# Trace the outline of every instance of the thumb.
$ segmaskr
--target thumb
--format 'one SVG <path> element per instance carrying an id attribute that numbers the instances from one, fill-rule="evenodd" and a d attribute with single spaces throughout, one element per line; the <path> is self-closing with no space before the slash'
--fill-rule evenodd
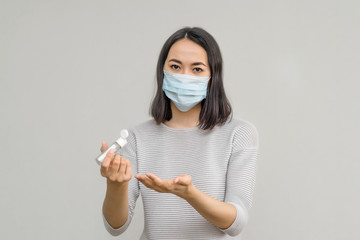
<path id="1" fill-rule="evenodd" d="M 102 145 L 100 149 L 101 152 L 105 152 L 108 148 L 108 146 L 106 142 L 107 141 L 102 141 Z"/>
<path id="2" fill-rule="evenodd" d="M 184 185 L 186 186 L 191 184 L 192 180 L 191 176 L 187 175 L 183 175 L 176 177 L 174 180 L 175 183 L 178 184 Z"/>

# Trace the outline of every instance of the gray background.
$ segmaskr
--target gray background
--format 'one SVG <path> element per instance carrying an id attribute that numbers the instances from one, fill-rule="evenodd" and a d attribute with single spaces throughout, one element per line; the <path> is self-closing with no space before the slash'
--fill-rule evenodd
<path id="1" fill-rule="evenodd" d="M 360 112 L 359 103 L 360 28 L 359 1 L 308 0 L 298 1 L 128 1 L 48 1 L 2 0 L 0 7 L 0 106 L 1 158 L 0 239 L 114 239 L 103 227 L 101 212 L 106 186 L 94 158 L 100 153 L 99 149 L 102 139 L 112 144 L 122 128 L 129 128 L 150 118 L 147 112 L 154 93 L 156 60 L 164 41 L 174 32 L 183 26 L 200 26 L 210 32 L 219 43 L 224 59 L 225 88 L 234 110 L 234 117 L 246 119 L 257 126 L 260 136 L 260 153 L 258 161 L 256 190 L 248 224 L 243 235 L 243 240 L 359 239 L 360 166 L 358 153 Z M 138 199 L 135 218 L 126 232 L 118 239 L 137 239 L 143 230 L 143 212 L 141 198 Z"/>

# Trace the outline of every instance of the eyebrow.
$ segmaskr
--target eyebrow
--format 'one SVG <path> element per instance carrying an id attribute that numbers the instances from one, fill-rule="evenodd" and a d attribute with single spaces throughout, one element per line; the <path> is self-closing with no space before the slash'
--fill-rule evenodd
<path id="1" fill-rule="evenodd" d="M 203 66 L 208 67 L 202 62 L 193 62 L 195 63 L 190 64 L 194 66 L 195 65 L 205 65 Z M 169 62 L 171 61 L 181 64 L 183 63 L 179 60 L 175 59 L 170 59 Z"/>

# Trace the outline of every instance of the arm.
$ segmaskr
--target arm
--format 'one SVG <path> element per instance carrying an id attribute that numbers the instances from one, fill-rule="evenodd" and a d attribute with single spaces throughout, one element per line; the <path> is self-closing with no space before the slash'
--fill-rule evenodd
<path id="1" fill-rule="evenodd" d="M 182 175 L 177 177 L 173 180 L 163 180 L 151 173 L 146 173 L 146 176 L 138 174 L 134 176 L 146 186 L 159 192 L 168 193 L 173 193 L 187 201 L 191 205 L 205 218 L 210 222 L 214 224 L 220 228 L 226 228 L 230 226 L 234 221 L 236 217 L 236 208 L 231 204 L 220 201 L 210 196 L 196 188 L 192 183 L 191 176 L 187 175 Z"/>
<path id="2" fill-rule="evenodd" d="M 201 191 L 191 184 L 188 191 L 183 197 L 191 205 L 205 218 L 210 222 L 217 226 L 219 230 L 231 236 L 235 236 L 241 233 L 248 221 L 248 212 L 251 207 L 256 176 L 256 165 L 259 143 L 257 130 L 255 126 L 249 123 L 241 126 L 235 130 L 233 135 L 231 155 L 228 162 L 228 166 L 226 178 L 226 186 L 224 200 L 223 202 L 213 198 Z"/>
<path id="3" fill-rule="evenodd" d="M 117 174 L 101 174 L 107 176 L 107 189 L 102 210 L 103 221 L 106 229 L 112 236 L 117 236 L 123 233 L 129 226 L 133 216 L 136 204 L 136 201 L 139 195 L 139 185 L 135 178 L 131 177 L 137 172 L 136 153 L 136 147 L 135 138 L 133 132 L 129 131 L 128 143 L 127 146 L 119 150 L 119 154 L 116 154 L 116 158 L 120 158 L 121 154 L 121 160 L 116 163 L 118 169 Z M 108 168 L 107 163 L 104 158 L 102 170 Z"/>
<path id="4" fill-rule="evenodd" d="M 187 195 L 184 199 L 206 219 L 215 225 L 220 228 L 225 229 L 231 226 L 235 219 L 237 214 L 236 212 L 236 208 L 231 204 L 220 201 L 210 196 L 198 189 L 192 184 Z"/>
<path id="5" fill-rule="evenodd" d="M 186 195 L 183 198 L 191 205 L 206 219 L 218 227 L 223 232 L 231 236 L 236 236 L 242 232 L 248 220 L 248 212 L 252 204 L 252 198 L 255 181 L 255 162 L 257 154 L 257 148 L 250 148 L 239 152 L 236 157 L 241 157 L 244 161 L 239 160 L 230 162 L 227 177 L 225 198 L 224 202 L 218 200 L 197 189 L 194 185 L 190 185 Z"/>
<path id="6" fill-rule="evenodd" d="M 115 229 L 119 228 L 125 224 L 127 220 L 128 216 L 128 183 L 120 184 L 122 185 L 117 185 L 113 183 L 107 179 L 107 189 L 105 199 L 103 205 L 103 212 L 104 216 L 111 227 Z"/>
<path id="7" fill-rule="evenodd" d="M 108 187 L 105 199 L 103 205 L 103 221 L 106 229 L 111 235 L 116 236 L 121 234 L 126 231 L 130 224 L 135 210 L 136 204 L 139 194 L 139 188 L 138 183 L 135 178 L 132 177 L 130 181 L 123 188 L 119 188 L 111 186 Z"/>

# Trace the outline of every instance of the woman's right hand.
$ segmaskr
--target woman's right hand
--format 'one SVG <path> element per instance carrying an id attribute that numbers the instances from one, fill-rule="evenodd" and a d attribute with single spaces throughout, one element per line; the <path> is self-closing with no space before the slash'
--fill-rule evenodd
<path id="1" fill-rule="evenodd" d="M 114 155 L 114 151 L 112 148 L 106 155 L 101 165 L 101 174 L 102 176 L 107 178 L 111 183 L 113 183 L 121 185 L 128 182 L 131 179 L 132 175 L 131 165 L 129 160 L 117 154 Z M 103 141 L 102 144 L 100 151 L 102 152 L 106 151 L 108 148 L 107 142 Z"/>

